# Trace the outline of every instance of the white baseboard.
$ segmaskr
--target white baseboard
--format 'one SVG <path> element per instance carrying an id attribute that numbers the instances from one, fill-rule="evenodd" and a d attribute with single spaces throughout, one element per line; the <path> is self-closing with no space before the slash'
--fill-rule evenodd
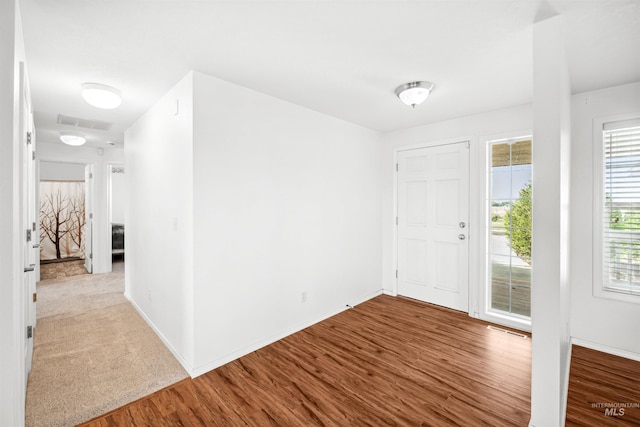
<path id="1" fill-rule="evenodd" d="M 397 293 L 391 290 L 387 289 L 382 289 L 381 293 L 385 294 L 386 295 L 393 296 L 397 296 Z"/>
<path id="2" fill-rule="evenodd" d="M 214 369 L 248 354 L 261 348 L 269 345 L 288 336 L 329 318 L 349 309 L 349 306 L 354 307 L 373 298 L 382 294 L 384 290 L 380 290 L 349 302 L 329 312 L 317 319 L 313 321 L 291 327 L 281 333 L 275 334 L 270 337 L 243 348 L 231 352 L 222 357 L 210 361 L 195 368 L 191 374 L 193 378 L 206 373 Z"/>
<path id="3" fill-rule="evenodd" d="M 629 359 L 640 362 L 640 354 L 633 352 L 612 347 L 578 338 L 572 337 L 571 340 L 571 344 L 573 344 L 592 349 L 598 351 Z"/>
<path id="4" fill-rule="evenodd" d="M 192 378 L 195 376 L 193 372 L 193 368 L 172 345 L 164 336 L 158 329 L 155 325 L 147 316 L 136 303 L 126 291 L 124 295 L 129 301 L 133 306 L 139 314 L 146 322 L 161 340 L 173 355 L 183 367 Z"/>
<path id="5" fill-rule="evenodd" d="M 568 346 L 567 357 L 565 361 L 565 373 L 562 394 L 561 408 L 561 412 L 562 416 L 560 426 L 564 427 L 566 422 L 566 417 L 567 405 L 569 382 L 572 350 L 571 340 Z"/>

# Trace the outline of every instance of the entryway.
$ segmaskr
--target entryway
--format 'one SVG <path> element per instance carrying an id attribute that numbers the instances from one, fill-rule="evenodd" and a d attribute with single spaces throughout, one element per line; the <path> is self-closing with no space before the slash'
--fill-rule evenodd
<path id="1" fill-rule="evenodd" d="M 468 308 L 469 269 L 469 223 L 469 142 L 463 142 L 425 147 L 399 151 L 397 167 L 397 260 L 398 294 L 419 300 L 467 312 Z"/>

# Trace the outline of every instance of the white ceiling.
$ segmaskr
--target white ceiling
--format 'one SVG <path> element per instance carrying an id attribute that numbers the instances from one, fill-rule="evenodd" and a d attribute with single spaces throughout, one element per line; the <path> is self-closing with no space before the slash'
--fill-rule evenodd
<path id="1" fill-rule="evenodd" d="M 526 103 L 532 101 L 532 23 L 541 17 L 560 13 L 564 18 L 569 67 L 573 93 L 640 81 L 640 0 L 546 0 L 301 1 L 121 0 L 102 1 L 80 0 L 21 0 L 28 69 L 39 141 L 59 143 L 58 134 L 70 127 L 56 124 L 58 114 L 115 123 L 110 131 L 85 131 L 89 145 L 106 147 L 106 139 L 123 143 L 123 132 L 191 68 L 374 130 L 386 132 Z M 110 111 L 90 107 L 80 96 L 80 84 L 93 81 L 120 88 L 124 98 L 121 108 Z M 429 80 L 436 85 L 428 101 L 414 110 L 402 104 L 394 95 L 395 86 L 413 80 Z"/>

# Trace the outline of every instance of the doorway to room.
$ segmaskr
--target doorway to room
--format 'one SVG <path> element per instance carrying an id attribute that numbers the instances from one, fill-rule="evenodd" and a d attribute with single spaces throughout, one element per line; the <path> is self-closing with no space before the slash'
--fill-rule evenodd
<path id="1" fill-rule="evenodd" d="M 40 279 L 62 278 L 92 272 L 92 240 L 91 187 L 87 178 L 91 173 L 91 166 L 79 163 L 72 163 L 40 161 L 39 201 Z"/>
<path id="2" fill-rule="evenodd" d="M 112 164 L 108 166 L 108 177 L 109 181 L 108 185 L 109 221 L 111 232 L 111 270 L 124 270 L 125 245 L 125 214 L 126 192 L 125 169 L 123 165 L 119 164 Z"/>

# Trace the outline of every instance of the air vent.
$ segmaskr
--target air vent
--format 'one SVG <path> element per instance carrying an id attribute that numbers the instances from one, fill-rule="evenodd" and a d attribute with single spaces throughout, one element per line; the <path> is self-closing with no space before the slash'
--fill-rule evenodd
<path id="1" fill-rule="evenodd" d="M 527 338 L 527 336 L 516 332 L 500 328 L 490 325 L 489 324 L 486 328 L 494 331 L 501 332 L 506 334 L 511 335 L 525 339 Z"/>
<path id="2" fill-rule="evenodd" d="M 59 124 L 72 126 L 78 128 L 107 131 L 112 127 L 113 123 L 101 121 L 80 118 L 59 114 L 58 116 L 57 123 Z"/>

